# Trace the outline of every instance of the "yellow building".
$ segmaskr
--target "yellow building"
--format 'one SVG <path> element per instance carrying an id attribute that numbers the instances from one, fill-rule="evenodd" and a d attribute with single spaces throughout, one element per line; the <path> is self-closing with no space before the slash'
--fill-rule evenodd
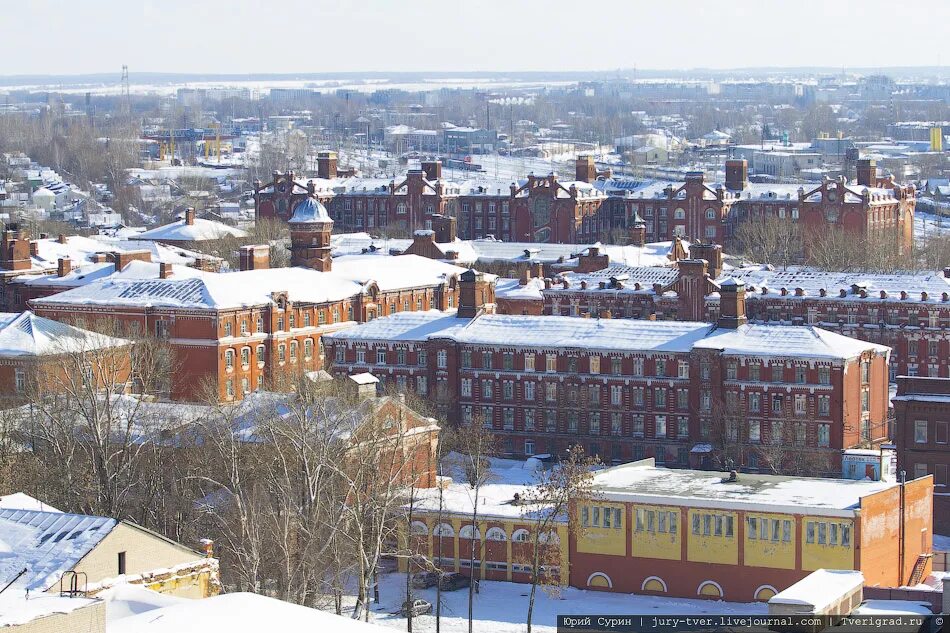
<path id="1" fill-rule="evenodd" d="M 647 593 L 686 597 L 707 597 L 738 601 L 765 600 L 818 569 L 861 570 L 869 585 L 898 586 L 927 574 L 931 549 L 932 507 L 926 496 L 932 488 L 932 479 L 922 478 L 903 485 L 891 482 L 774 476 L 658 468 L 651 459 L 602 470 L 596 474 L 593 497 L 573 500 L 582 522 L 570 552 L 570 586 L 634 593 Z M 899 539 L 900 526 L 914 538 Z"/>
<path id="2" fill-rule="evenodd" d="M 538 523 L 516 500 L 516 495 L 523 494 L 526 486 L 507 484 L 486 484 L 479 489 L 477 529 L 472 529 L 473 488 L 442 478 L 442 512 L 439 512 L 439 488 L 418 490 L 409 525 L 413 552 L 417 555 L 415 568 L 437 568 L 443 571 L 471 574 L 472 546 L 475 552 L 475 576 L 482 579 L 519 582 L 529 582 L 532 570 L 534 541 Z M 568 532 L 566 520 L 561 519 L 538 537 L 542 546 L 541 565 L 546 576 L 565 586 L 568 578 Z M 408 564 L 406 558 L 400 558 L 400 571 L 406 571 Z M 405 547 L 407 537 L 403 534 L 402 539 Z"/>

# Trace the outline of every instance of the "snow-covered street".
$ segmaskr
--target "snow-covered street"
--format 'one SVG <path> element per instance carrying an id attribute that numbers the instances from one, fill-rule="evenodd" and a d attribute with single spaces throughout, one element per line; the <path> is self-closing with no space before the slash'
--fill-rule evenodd
<path id="1" fill-rule="evenodd" d="M 554 595 L 539 588 L 536 598 L 533 629 L 541 633 L 556 633 L 556 616 L 560 614 L 680 614 L 687 613 L 696 615 L 717 614 L 765 614 L 767 610 L 765 603 L 735 603 L 718 601 L 683 599 L 588 591 L 565 587 Z M 474 631 L 482 633 L 519 633 L 527 630 L 525 623 L 530 586 L 525 584 L 483 581 L 475 597 L 474 614 L 475 618 Z M 375 622 L 406 631 L 406 618 L 394 614 L 405 597 L 405 574 L 391 573 L 383 576 L 380 585 L 381 605 L 375 605 L 373 616 Z M 466 588 L 452 592 L 443 592 L 441 631 L 447 633 L 460 633 L 467 630 L 468 593 Z M 435 615 L 413 618 L 413 631 L 427 633 L 435 631 Z M 434 604 L 436 591 L 432 589 L 414 590 L 414 599 L 422 598 Z"/>

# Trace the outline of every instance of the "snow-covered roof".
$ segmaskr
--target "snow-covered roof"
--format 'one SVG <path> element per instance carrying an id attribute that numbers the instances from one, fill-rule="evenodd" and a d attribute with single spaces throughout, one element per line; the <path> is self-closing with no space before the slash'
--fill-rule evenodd
<path id="1" fill-rule="evenodd" d="M 461 274 L 465 269 L 414 255 L 404 255 L 396 257 L 356 256 L 334 260 L 332 271 L 323 272 L 301 267 L 279 268 L 221 273 L 196 273 L 192 278 L 140 279 L 115 275 L 55 295 L 34 300 L 35 305 L 76 304 L 122 305 L 204 309 L 225 309 L 268 304 L 274 302 L 272 293 L 286 291 L 291 301 L 311 303 L 323 303 L 353 298 L 366 291 L 369 282 L 375 282 L 381 291 L 437 286 L 448 282 L 452 275 Z"/>
<path id="2" fill-rule="evenodd" d="M 769 599 L 769 603 L 796 606 L 802 607 L 803 613 L 822 613 L 824 608 L 839 600 L 844 596 L 863 586 L 864 582 L 863 573 L 859 571 L 819 569 Z"/>
<path id="3" fill-rule="evenodd" d="M 137 239 L 144 240 L 184 242 L 188 241 L 202 241 L 218 239 L 229 236 L 241 238 L 247 237 L 247 232 L 216 221 L 199 218 L 194 218 L 193 224 L 189 224 L 184 220 L 179 220 L 138 234 Z"/>
<path id="4" fill-rule="evenodd" d="M 496 281 L 495 292 L 496 299 L 520 300 L 524 299 L 541 301 L 542 297 L 542 291 L 544 288 L 544 283 L 543 279 L 534 277 L 528 280 L 528 284 L 522 285 L 520 279 L 500 278 Z"/>
<path id="5" fill-rule="evenodd" d="M 390 628 L 256 594 L 239 592 L 218 595 L 200 600 L 184 600 L 178 603 L 111 621 L 109 625 L 109 633 L 204 633 L 210 631 L 228 631 L 232 633 L 259 633 L 267 630 L 348 633 L 378 633 L 392 630 Z"/>
<path id="6" fill-rule="evenodd" d="M 8 495 L 0 496 L 0 509 L 15 509 L 59 513 L 61 511 L 31 496 L 21 492 L 17 492 Z"/>
<path id="7" fill-rule="evenodd" d="M 85 330 L 53 320 L 38 316 L 29 311 L 21 313 L 0 313 L 0 358 L 52 355 L 73 352 L 81 352 L 127 345 L 128 341 Z"/>
<path id="8" fill-rule="evenodd" d="M 39 619 L 58 614 L 67 614 L 99 602 L 99 598 L 83 598 L 62 596 L 55 594 L 37 592 L 29 594 L 18 586 L 14 585 L 0 595 L 0 629 L 13 626 L 15 630 L 20 630 L 18 625 L 27 625 Z"/>
<path id="9" fill-rule="evenodd" d="M 114 263 L 88 263 L 61 276 L 55 273 L 36 275 L 25 275 L 14 278 L 11 283 L 20 284 L 28 286 L 59 287 L 66 289 L 90 284 L 106 278 L 118 279 L 159 279 L 161 264 L 136 260 L 126 265 L 121 271 L 116 272 Z M 176 278 L 183 279 L 214 274 L 183 265 L 172 265 L 172 275 Z"/>
<path id="10" fill-rule="evenodd" d="M 950 291 L 950 278 L 945 277 L 942 272 L 892 273 L 833 272 L 796 267 L 787 271 L 757 269 L 736 269 L 728 273 L 733 277 L 741 280 L 746 284 L 747 300 L 755 300 L 765 288 L 768 298 L 780 295 L 783 288 L 787 291 L 785 300 L 792 300 L 819 297 L 821 290 L 826 290 L 826 299 L 841 298 L 840 291 L 846 290 L 844 300 L 880 302 L 882 290 L 890 300 L 899 300 L 901 291 L 908 292 L 908 300 L 922 301 L 921 292 L 928 292 L 927 302 L 942 302 L 942 294 Z M 804 290 L 804 297 L 794 297 L 796 288 Z M 860 290 L 866 290 L 866 298 L 862 299 Z"/>
<path id="11" fill-rule="evenodd" d="M 865 350 L 884 352 L 890 348 L 849 338 L 809 326 L 791 327 L 776 325 L 745 325 L 735 330 L 717 327 L 710 323 L 678 321 L 653 321 L 633 319 L 581 319 L 576 317 L 485 314 L 473 319 L 458 319 L 455 312 L 405 312 L 381 318 L 329 335 L 333 339 L 354 341 L 365 340 L 383 341 L 388 340 L 419 341 L 435 338 L 449 338 L 457 342 L 476 345 L 497 345 L 541 349 L 571 349 L 613 352 L 673 353 L 690 351 L 694 348 L 721 349 L 726 354 L 738 355 L 849 359 Z"/>
<path id="12" fill-rule="evenodd" d="M 63 573 L 71 569 L 109 534 L 118 522 L 113 518 L 61 513 L 13 509 L 0 509 L 0 578 L 11 579 L 25 567 L 29 570 L 16 584 L 35 591 L 44 591 L 58 582 Z"/>
<path id="13" fill-rule="evenodd" d="M 311 223 L 318 222 L 333 223 L 325 206 L 314 197 L 309 196 L 297 204 L 291 218 L 287 221 L 292 224 L 297 223 Z"/>
<path id="14" fill-rule="evenodd" d="M 700 470 L 670 469 L 655 466 L 651 458 L 598 471 L 594 479 L 594 491 L 604 499 L 648 503 L 669 503 L 694 507 L 765 511 L 780 509 L 798 514 L 825 516 L 852 516 L 864 497 L 890 488 L 898 484 L 878 481 L 784 476 L 740 473 L 736 482 L 725 482 L 727 473 Z"/>
<path id="15" fill-rule="evenodd" d="M 885 346 L 858 340 L 816 327 L 792 327 L 773 325 L 746 324 L 734 329 L 717 329 L 694 346 L 698 348 L 719 350 L 728 355 L 790 355 L 826 359 L 848 359 L 857 357 L 867 351 L 872 350 L 878 353 L 886 353 L 891 349 Z"/>

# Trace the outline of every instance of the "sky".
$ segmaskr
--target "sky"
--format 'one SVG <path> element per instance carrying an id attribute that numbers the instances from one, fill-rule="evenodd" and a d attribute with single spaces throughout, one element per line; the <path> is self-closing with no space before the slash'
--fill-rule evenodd
<path id="1" fill-rule="evenodd" d="M 593 70 L 824 66 L 836 68 L 858 67 L 935 66 L 950 62 L 950 40 L 945 29 L 950 22 L 950 0 L 587 0 L 270 0 L 2 0 L 4 54 L 0 75 L 118 72 L 124 64 L 139 72 L 212 73 L 303 73 L 393 71 L 580 71 Z"/>

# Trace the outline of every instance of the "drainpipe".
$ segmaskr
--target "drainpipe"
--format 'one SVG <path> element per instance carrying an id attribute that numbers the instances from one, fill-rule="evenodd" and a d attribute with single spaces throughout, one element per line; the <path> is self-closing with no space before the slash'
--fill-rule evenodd
<path id="1" fill-rule="evenodd" d="M 906 470 L 901 470 L 899 476 L 900 487 L 899 496 L 899 510 L 900 514 L 899 521 L 899 569 L 898 586 L 903 586 L 904 582 L 905 534 L 905 523 L 904 519 L 905 507 L 905 492 Z"/>

